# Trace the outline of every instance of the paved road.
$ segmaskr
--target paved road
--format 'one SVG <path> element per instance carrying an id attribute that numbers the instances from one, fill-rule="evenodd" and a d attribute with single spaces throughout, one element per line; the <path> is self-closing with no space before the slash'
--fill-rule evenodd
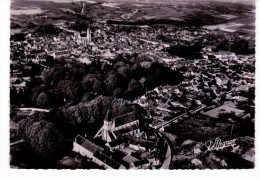
<path id="1" fill-rule="evenodd" d="M 24 140 L 20 139 L 22 140 L 20 140 L 10 143 L 10 146 L 14 146 L 24 142 Z"/>
<path id="2" fill-rule="evenodd" d="M 166 121 L 162 123 L 155 127 L 159 128 L 164 127 L 170 124 L 172 123 L 170 122 L 175 122 L 176 123 L 179 121 L 177 120 L 184 116 L 188 114 L 189 113 L 195 113 L 205 108 L 206 106 L 207 105 L 203 105 L 203 106 L 199 108 L 192 111 L 189 111 L 178 116 L 173 118 L 174 119 L 172 119 L 168 121 Z"/>
<path id="3" fill-rule="evenodd" d="M 168 143 L 167 142 L 168 147 L 167 148 L 166 158 L 161 168 L 162 169 L 169 169 L 169 168 L 171 161 L 172 156 L 171 153 L 171 149 Z"/>
<path id="4" fill-rule="evenodd" d="M 166 137 L 161 133 L 157 133 L 158 137 L 159 137 L 165 140 L 167 144 L 167 151 L 165 157 L 164 163 L 162 165 L 160 169 L 169 169 L 172 158 L 172 150 L 170 146 L 171 143 L 170 143 L 168 139 L 166 139 Z"/>
<path id="5" fill-rule="evenodd" d="M 39 108 L 18 108 L 22 111 L 33 111 L 44 112 L 48 112 L 51 110 Z"/>

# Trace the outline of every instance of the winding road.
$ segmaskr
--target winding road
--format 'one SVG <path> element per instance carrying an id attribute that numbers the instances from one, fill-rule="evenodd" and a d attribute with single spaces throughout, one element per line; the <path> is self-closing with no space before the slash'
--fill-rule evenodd
<path id="1" fill-rule="evenodd" d="M 128 19 L 136 13 L 138 12 L 138 9 L 137 9 L 132 13 L 127 13 L 120 16 L 124 19 Z"/>
<path id="2" fill-rule="evenodd" d="M 172 148 L 173 150 L 172 146 L 173 147 L 171 142 L 170 141 L 164 134 L 160 132 L 156 132 L 156 135 L 160 138 L 164 139 L 166 141 L 167 145 L 167 151 L 165 155 L 165 159 L 163 164 L 162 165 L 160 169 L 169 169 L 171 162 L 173 154 L 172 153 Z"/>

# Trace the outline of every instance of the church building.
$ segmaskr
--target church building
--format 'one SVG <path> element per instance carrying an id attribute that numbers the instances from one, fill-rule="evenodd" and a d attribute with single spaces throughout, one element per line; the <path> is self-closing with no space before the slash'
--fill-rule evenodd
<path id="1" fill-rule="evenodd" d="M 91 42 L 91 32 L 90 28 L 87 28 L 87 31 L 79 33 L 78 40 L 79 38 L 78 43 L 81 43 L 85 46 Z"/>
<path id="2" fill-rule="evenodd" d="M 134 112 L 127 113 L 117 117 L 112 118 L 110 110 L 108 109 L 107 113 L 104 119 L 104 123 L 102 127 L 97 133 L 94 138 L 101 137 L 102 137 L 102 140 L 106 142 L 110 142 L 118 138 L 118 136 L 122 135 L 131 135 L 133 136 L 139 133 L 140 133 L 139 122 L 138 118 L 137 120 L 134 113 Z"/>

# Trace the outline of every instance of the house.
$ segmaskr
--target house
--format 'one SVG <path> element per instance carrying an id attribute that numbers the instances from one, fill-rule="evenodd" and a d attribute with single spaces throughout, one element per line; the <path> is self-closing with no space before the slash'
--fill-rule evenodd
<path id="1" fill-rule="evenodd" d="M 119 156 L 115 155 L 114 155 L 109 152 L 105 152 L 103 148 L 102 148 L 85 138 L 80 135 L 77 135 L 74 142 L 73 143 L 73 151 L 78 153 L 83 156 L 90 158 L 95 163 L 107 169 L 124 169 L 129 168 L 129 167 L 128 163 L 117 157 Z M 119 160 L 114 160 L 117 159 Z"/>
<path id="2" fill-rule="evenodd" d="M 136 103 L 143 107 L 148 107 L 149 105 L 149 104 L 145 96 L 141 96 L 143 97 L 137 99 L 137 100 L 134 101 L 134 103 Z"/>
<path id="3" fill-rule="evenodd" d="M 96 151 L 93 155 L 93 157 L 92 161 L 103 167 L 107 169 L 126 169 L 126 167 L 116 161 L 100 151 Z"/>
<path id="4" fill-rule="evenodd" d="M 81 136 L 82 135 L 77 135 L 74 142 L 73 143 L 73 151 L 74 151 L 82 155 L 83 156 L 85 156 L 89 158 L 92 158 L 94 153 L 98 150 L 102 150 L 104 149 L 96 145 L 87 139 Z"/>
<path id="5" fill-rule="evenodd" d="M 156 143 L 156 142 L 140 139 L 130 136 L 124 136 L 127 141 L 128 144 L 130 148 L 131 148 L 138 151 L 139 150 L 147 151 L 151 151 L 155 149 Z"/>
<path id="6" fill-rule="evenodd" d="M 122 148 L 124 148 L 125 143 L 123 139 L 123 137 L 121 137 L 117 138 L 117 139 L 110 142 L 106 143 L 106 146 L 110 148 L 112 150 Z"/>
<path id="7" fill-rule="evenodd" d="M 132 163 L 135 168 L 140 169 L 144 169 L 148 168 L 148 167 L 150 164 L 148 160 L 146 159 L 142 159 L 144 160 L 140 160 Z"/>

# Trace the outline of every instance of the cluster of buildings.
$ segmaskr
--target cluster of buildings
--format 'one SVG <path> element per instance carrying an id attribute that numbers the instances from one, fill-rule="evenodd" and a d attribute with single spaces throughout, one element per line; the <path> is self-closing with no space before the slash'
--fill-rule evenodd
<path id="1" fill-rule="evenodd" d="M 237 55 L 231 52 L 221 51 L 217 52 L 213 52 L 209 46 L 203 48 L 203 59 L 189 60 L 179 58 L 165 63 L 169 65 L 169 66 L 174 65 L 173 69 L 178 68 L 183 68 L 182 72 L 186 79 L 176 86 L 166 86 L 158 87 L 139 98 L 134 102 L 151 111 L 151 116 L 153 119 L 151 126 L 155 126 L 168 120 L 171 118 L 175 117 L 194 109 L 204 106 L 216 108 L 216 112 L 219 108 L 226 112 L 234 112 L 238 115 L 247 114 L 255 108 L 254 103 L 254 97 L 252 96 L 254 89 L 255 71 L 254 73 L 255 55 Z M 240 103 L 248 104 L 251 109 L 249 110 L 244 110 L 244 108 L 237 108 Z"/>
<path id="2" fill-rule="evenodd" d="M 71 61 L 75 60 L 83 63 L 90 64 L 98 56 L 102 62 L 108 62 L 114 58 L 119 54 L 126 54 L 139 53 L 144 55 L 149 58 L 162 63 L 171 63 L 174 59 L 168 53 L 162 50 L 170 46 L 167 42 L 163 42 L 159 37 L 159 34 L 167 34 L 168 36 L 172 36 L 173 42 L 183 43 L 188 40 L 195 38 L 187 36 L 195 35 L 199 36 L 196 31 L 196 34 L 192 34 L 188 31 L 175 31 L 171 28 L 167 29 L 162 29 L 160 28 L 156 29 L 149 26 L 136 26 L 132 32 L 128 33 L 123 30 L 119 30 L 122 28 L 133 28 L 129 26 L 121 26 L 102 24 L 104 23 L 98 24 L 98 28 L 94 28 L 88 27 L 85 31 L 79 32 L 69 29 L 62 19 L 59 23 L 55 24 L 55 28 L 59 28 L 60 32 L 58 35 L 42 35 L 37 33 L 29 32 L 28 33 L 23 41 L 17 41 L 11 40 L 11 74 L 14 79 L 11 80 L 21 85 L 21 89 L 26 82 L 20 77 L 26 77 L 24 71 L 32 69 L 32 64 L 37 66 L 43 69 L 48 67 L 48 56 L 52 56 L 55 60 L 64 59 Z M 22 82 L 19 83 L 17 79 Z"/>
<path id="3" fill-rule="evenodd" d="M 84 156 L 88 158 L 95 163 L 104 168 L 109 169 L 150 169 L 154 168 L 162 163 L 157 157 L 153 155 L 158 151 L 158 143 L 155 136 L 152 140 L 148 138 L 146 133 L 140 131 L 139 125 L 139 121 L 132 112 L 113 118 L 111 116 L 109 108 L 105 117 L 103 125 L 94 137 L 94 141 L 98 139 L 101 139 L 103 143 L 98 145 L 84 137 L 80 135 L 78 135 L 73 143 L 73 151 L 78 153 L 82 156 Z"/>

